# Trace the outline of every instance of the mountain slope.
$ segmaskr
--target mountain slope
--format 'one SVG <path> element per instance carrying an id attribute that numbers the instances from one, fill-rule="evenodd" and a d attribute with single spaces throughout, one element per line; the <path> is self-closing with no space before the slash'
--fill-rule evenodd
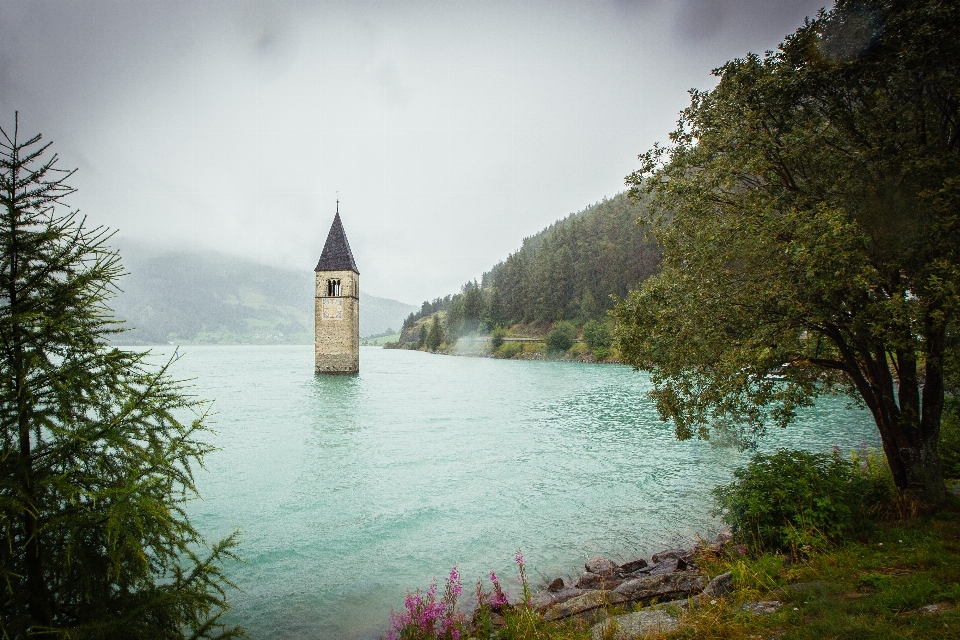
<path id="1" fill-rule="evenodd" d="M 418 320 L 440 311 L 447 311 L 445 318 L 448 335 L 453 337 L 474 331 L 481 323 L 487 327 L 534 323 L 545 326 L 559 320 L 570 320 L 580 324 L 590 320 L 603 320 L 613 305 L 612 294 L 621 297 L 659 269 L 660 254 L 655 241 L 647 237 L 646 229 L 636 224 L 647 203 L 633 201 L 623 193 L 568 216 L 523 241 L 521 248 L 483 274 L 481 283 L 467 282 L 459 293 L 425 302 L 404 321 L 403 341 L 411 341 L 415 338 L 413 329 Z"/>
<path id="2" fill-rule="evenodd" d="M 243 259 L 210 252 L 160 251 L 134 246 L 122 246 L 121 256 L 128 273 L 119 283 L 122 290 L 111 303 L 118 319 L 125 320 L 130 330 L 116 338 L 116 342 L 126 344 L 189 343 L 267 343 L 310 344 L 314 341 L 313 328 L 314 273 L 309 270 L 303 272 L 274 268 Z M 361 293 L 360 336 L 372 335 L 399 328 L 405 316 L 415 307 L 400 302 Z"/>

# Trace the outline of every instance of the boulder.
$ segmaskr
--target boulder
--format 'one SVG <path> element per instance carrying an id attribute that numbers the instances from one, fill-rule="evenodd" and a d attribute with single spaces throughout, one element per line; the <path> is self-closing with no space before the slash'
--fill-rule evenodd
<path id="1" fill-rule="evenodd" d="M 689 565 L 683 560 L 679 558 L 666 558 L 658 562 L 638 571 L 637 573 L 652 575 L 658 575 L 680 571 L 687 569 Z"/>
<path id="2" fill-rule="evenodd" d="M 648 566 L 646 559 L 636 559 L 623 564 L 618 568 L 617 573 L 624 575 L 633 573 L 642 569 Z"/>
<path id="3" fill-rule="evenodd" d="M 612 590 L 625 581 L 625 579 L 611 574 L 599 574 L 588 572 L 584 572 L 577 581 L 574 586 L 579 589 L 589 590 L 600 589 Z"/>
<path id="4" fill-rule="evenodd" d="M 558 577 L 551 581 L 547 587 L 547 591 L 555 593 L 560 591 L 564 588 L 565 584 L 562 578 Z"/>
<path id="5" fill-rule="evenodd" d="M 616 624 L 615 638 L 642 638 L 651 633 L 669 632 L 675 630 L 679 621 L 662 610 L 642 610 L 633 613 L 611 617 L 595 625 L 591 630 L 593 640 L 601 640 L 608 637 L 610 627 Z"/>
<path id="6" fill-rule="evenodd" d="M 546 591 L 541 591 L 534 594 L 531 598 L 532 603 L 535 609 L 539 611 L 543 611 L 554 605 L 558 604 L 586 593 L 585 591 L 572 587 L 565 587 L 556 592 Z"/>
<path id="7" fill-rule="evenodd" d="M 694 558 L 694 552 L 690 549 L 672 549 L 658 552 L 652 556 L 652 563 L 656 564 L 668 559 L 675 559 L 680 560 L 687 564 L 693 564 Z"/>
<path id="8" fill-rule="evenodd" d="M 732 592 L 734 588 L 732 573 L 728 572 L 714 577 L 703 591 L 704 596 L 717 597 L 726 595 Z"/>
<path id="9" fill-rule="evenodd" d="M 774 613 L 781 607 L 783 603 L 779 601 L 774 600 L 770 601 L 765 601 L 749 602 L 742 605 L 742 609 L 747 612 L 757 615 L 768 615 Z"/>
<path id="10" fill-rule="evenodd" d="M 618 565 L 612 560 L 608 558 L 598 556 L 592 558 L 585 563 L 585 568 L 587 572 L 602 575 L 610 575 L 617 569 Z"/>
<path id="11" fill-rule="evenodd" d="M 589 591 L 583 594 L 552 606 L 548 608 L 544 616 L 545 620 L 555 620 L 567 618 L 574 616 L 593 617 L 603 612 L 593 613 L 602 607 L 623 603 L 627 600 L 622 595 L 608 591 Z M 592 614 L 588 616 L 584 614 Z"/>
<path id="12" fill-rule="evenodd" d="M 614 589 L 614 593 L 622 596 L 625 600 L 635 602 L 651 600 L 655 598 L 661 601 L 673 600 L 690 596 L 701 592 L 706 585 L 706 580 L 702 574 L 694 571 L 682 571 L 665 574 L 639 577 L 622 583 Z"/>

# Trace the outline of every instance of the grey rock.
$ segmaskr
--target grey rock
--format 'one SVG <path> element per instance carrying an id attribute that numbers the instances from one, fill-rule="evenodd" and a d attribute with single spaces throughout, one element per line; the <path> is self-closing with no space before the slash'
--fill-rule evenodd
<path id="1" fill-rule="evenodd" d="M 577 581 L 574 586 L 577 588 L 586 590 L 601 589 L 611 590 L 615 588 L 625 581 L 625 579 L 611 574 L 599 574 L 588 572 L 584 572 Z"/>
<path id="2" fill-rule="evenodd" d="M 585 591 L 572 587 L 566 587 L 556 592 L 544 591 L 538 592 L 531 597 L 532 604 L 536 610 L 543 611 L 554 605 L 561 603 L 584 594 Z"/>
<path id="3" fill-rule="evenodd" d="M 611 575 L 618 566 L 614 561 L 608 558 L 598 556 L 592 558 L 585 563 L 585 568 L 587 572 L 602 575 Z"/>
<path id="4" fill-rule="evenodd" d="M 620 639 L 642 638 L 651 633 L 674 631 L 678 625 L 678 620 L 663 610 L 642 610 L 633 613 L 611 617 L 592 627 L 591 631 L 593 640 L 600 640 L 606 636 L 611 626 L 616 625 L 615 638 Z"/>
<path id="5" fill-rule="evenodd" d="M 623 574 L 630 574 L 640 570 L 648 566 L 646 559 L 636 559 L 623 564 L 618 569 L 618 573 Z"/>
<path id="6" fill-rule="evenodd" d="M 604 606 L 624 603 L 626 600 L 622 595 L 608 591 L 589 591 L 581 595 L 552 606 L 548 608 L 544 617 L 547 621 L 567 618 L 574 616 L 588 617 L 595 617 L 601 613 L 592 613 Z M 583 614 L 593 614 L 589 616 Z"/>
<path id="7" fill-rule="evenodd" d="M 689 565 L 681 559 L 675 558 L 668 558 L 640 570 L 636 573 L 651 575 L 659 575 L 688 569 Z"/>
<path id="8" fill-rule="evenodd" d="M 732 573 L 729 572 L 719 575 L 712 579 L 703 592 L 706 596 L 714 597 L 723 596 L 732 592 L 734 588 Z"/>
<path id="9" fill-rule="evenodd" d="M 687 564 L 693 564 L 694 554 L 693 550 L 689 549 L 672 549 L 659 552 L 652 556 L 652 563 L 655 564 L 660 563 L 668 559 L 676 559 L 682 561 Z"/>
<path id="10" fill-rule="evenodd" d="M 700 593 L 706 585 L 706 580 L 702 574 L 694 571 L 683 571 L 659 575 L 644 576 L 627 581 L 615 588 L 613 592 L 622 596 L 629 601 L 646 601 L 656 598 L 661 601 L 672 600 L 686 597 L 693 594 Z"/>
<path id="11" fill-rule="evenodd" d="M 747 612 L 757 615 L 768 615 L 774 613 L 781 607 L 783 603 L 779 601 L 774 600 L 770 601 L 759 601 L 746 603 L 742 605 L 742 609 Z"/>
<path id="12" fill-rule="evenodd" d="M 927 605 L 920 608 L 919 612 L 926 614 L 937 614 L 954 610 L 955 606 L 948 602 L 941 602 L 935 604 Z"/>
<path id="13" fill-rule="evenodd" d="M 724 530 L 717 533 L 715 538 L 714 543 L 722 547 L 726 546 L 731 541 L 732 537 L 732 532 L 728 530 Z"/>
<path id="14" fill-rule="evenodd" d="M 558 577 L 551 581 L 547 587 L 547 591 L 554 592 L 558 592 L 564 588 L 565 584 L 562 578 Z"/>

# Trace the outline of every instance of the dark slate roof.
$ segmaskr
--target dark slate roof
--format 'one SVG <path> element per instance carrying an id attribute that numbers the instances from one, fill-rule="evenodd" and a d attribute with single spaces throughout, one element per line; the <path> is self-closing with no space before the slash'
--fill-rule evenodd
<path id="1" fill-rule="evenodd" d="M 321 256 L 314 271 L 352 271 L 360 275 L 358 270 L 338 213 L 337 213 L 328 234 Z"/>

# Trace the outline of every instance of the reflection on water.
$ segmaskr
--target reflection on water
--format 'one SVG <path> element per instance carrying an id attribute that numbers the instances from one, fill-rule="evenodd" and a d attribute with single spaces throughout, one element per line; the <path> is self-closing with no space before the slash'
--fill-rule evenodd
<path id="1" fill-rule="evenodd" d="M 195 379 L 198 396 L 215 399 L 217 446 L 198 482 L 203 498 L 189 509 L 198 527 L 212 539 L 238 528 L 243 531 L 242 564 L 230 567 L 229 574 L 244 592 L 234 594 L 232 619 L 245 625 L 253 638 L 375 638 L 385 630 L 390 607 L 401 607 L 406 588 L 425 587 L 457 562 L 467 584 L 493 569 L 511 576 L 513 552 L 522 547 L 533 576 L 547 577 L 574 571 L 589 555 L 604 554 L 617 558 L 650 553 L 669 541 L 717 528 L 709 513 L 709 492 L 747 458 L 741 453 L 696 441 L 676 442 L 671 425 L 660 423 L 649 399 L 647 378 L 624 367 L 450 357 L 363 347 L 360 376 L 314 376 L 310 346 L 188 347 L 173 373 Z M 824 449 L 877 441 L 871 421 L 862 411 L 847 411 L 843 399 L 823 399 L 789 430 L 770 434 L 761 449 L 785 446 Z"/>

